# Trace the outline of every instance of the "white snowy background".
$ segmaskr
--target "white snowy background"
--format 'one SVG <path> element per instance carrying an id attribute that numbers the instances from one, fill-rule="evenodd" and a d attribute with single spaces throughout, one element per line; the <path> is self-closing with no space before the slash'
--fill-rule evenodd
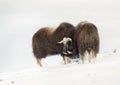
<path id="1" fill-rule="evenodd" d="M 120 1 L 118 0 L 0 0 L 0 85 L 35 85 L 72 85 L 74 84 L 77 85 L 113 85 L 119 85 L 120 83 L 120 42 Z M 36 61 L 32 53 L 32 37 L 33 35 L 39 28 L 48 26 L 52 27 L 56 27 L 62 22 L 68 22 L 74 25 L 75 26 L 80 22 L 85 20 L 89 21 L 95 24 L 98 28 L 99 33 L 100 37 L 100 52 L 98 56 L 97 63 L 93 64 L 79 64 L 73 63 L 69 65 L 65 65 L 61 64 L 62 60 L 61 56 L 59 55 L 55 56 L 51 56 L 47 58 L 42 60 L 43 65 L 45 66 L 43 68 L 39 68 L 36 63 Z M 112 52 L 116 49 L 118 49 L 117 50 L 116 54 Z"/>

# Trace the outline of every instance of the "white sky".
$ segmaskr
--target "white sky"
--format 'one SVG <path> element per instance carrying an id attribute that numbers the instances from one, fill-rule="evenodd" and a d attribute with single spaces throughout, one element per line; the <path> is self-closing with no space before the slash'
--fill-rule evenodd
<path id="1" fill-rule="evenodd" d="M 120 24 L 120 1 L 118 0 L 0 0 L 0 72 L 18 69 L 24 68 L 31 67 L 35 61 L 33 55 L 32 56 L 31 41 L 32 37 L 35 32 L 40 28 L 46 26 L 57 26 L 62 22 L 69 22 L 73 24 L 73 25 L 77 25 L 80 22 L 86 20 L 94 23 L 98 28 L 100 36 L 101 41 L 100 46 L 100 52 L 111 51 L 116 48 L 120 48 L 120 40 L 119 35 L 120 37 L 120 30 L 119 26 Z"/>

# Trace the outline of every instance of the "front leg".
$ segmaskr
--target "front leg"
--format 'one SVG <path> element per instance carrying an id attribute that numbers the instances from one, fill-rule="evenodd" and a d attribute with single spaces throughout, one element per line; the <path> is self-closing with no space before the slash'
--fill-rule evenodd
<path id="1" fill-rule="evenodd" d="M 69 57 L 67 56 L 63 56 L 64 64 L 68 64 L 72 62 L 71 61 Z"/>

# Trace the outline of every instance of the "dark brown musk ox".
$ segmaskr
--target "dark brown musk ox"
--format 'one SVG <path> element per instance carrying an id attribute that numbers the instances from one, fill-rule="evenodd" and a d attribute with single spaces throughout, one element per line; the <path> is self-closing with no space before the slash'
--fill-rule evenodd
<path id="1" fill-rule="evenodd" d="M 80 59 L 80 63 L 94 63 L 96 60 L 96 56 L 99 51 L 99 43 L 100 41 L 98 32 L 97 27 L 93 24 L 89 22 L 85 21 L 84 21 L 80 23 L 76 26 L 76 30 L 77 34 L 76 32 L 77 36 L 76 34 L 76 40 L 79 53 Z"/>
<path id="2" fill-rule="evenodd" d="M 38 64 L 41 66 L 42 66 L 41 61 L 42 58 L 45 58 L 50 55 L 60 54 L 64 53 L 63 52 L 64 45 L 62 43 L 58 43 L 64 39 L 62 38 L 68 37 L 72 39 L 73 39 L 75 30 L 75 27 L 72 25 L 66 22 L 62 23 L 56 28 L 57 29 L 53 28 L 47 27 L 39 29 L 33 36 L 32 41 L 32 43 L 33 53 L 36 59 Z M 72 51 L 71 51 L 73 56 L 78 54 L 77 52 L 77 48 L 76 43 L 72 42 L 72 46 L 70 45 L 68 45 L 72 47 Z M 63 59 L 64 61 L 64 57 L 63 55 Z"/>

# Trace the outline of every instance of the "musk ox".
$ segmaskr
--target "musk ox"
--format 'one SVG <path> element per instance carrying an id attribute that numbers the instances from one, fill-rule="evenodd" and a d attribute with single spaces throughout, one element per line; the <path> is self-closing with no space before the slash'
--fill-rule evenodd
<path id="1" fill-rule="evenodd" d="M 76 40 L 79 53 L 81 60 L 80 58 L 80 62 L 85 63 L 90 63 L 95 62 L 96 58 L 96 55 L 99 51 L 99 36 L 97 28 L 94 24 L 93 24 L 89 22 L 85 21 L 80 23 L 76 26 L 76 33 L 77 31 Z"/>
<path id="2" fill-rule="evenodd" d="M 37 62 L 40 66 L 42 66 L 41 61 L 41 59 L 47 57 L 45 56 L 59 54 L 63 53 L 63 51 L 64 45 L 59 43 L 58 42 L 62 41 L 65 37 L 69 37 L 69 38 L 73 39 L 75 30 L 75 27 L 72 25 L 68 23 L 64 22 L 65 23 L 61 23 L 56 29 L 50 28 L 48 27 L 42 28 L 39 30 L 33 35 L 32 42 L 33 53 L 36 58 Z M 73 49 L 72 47 L 72 55 L 77 55 L 76 51 L 77 49 L 76 50 L 76 45 L 73 41 L 72 45 Z"/>

